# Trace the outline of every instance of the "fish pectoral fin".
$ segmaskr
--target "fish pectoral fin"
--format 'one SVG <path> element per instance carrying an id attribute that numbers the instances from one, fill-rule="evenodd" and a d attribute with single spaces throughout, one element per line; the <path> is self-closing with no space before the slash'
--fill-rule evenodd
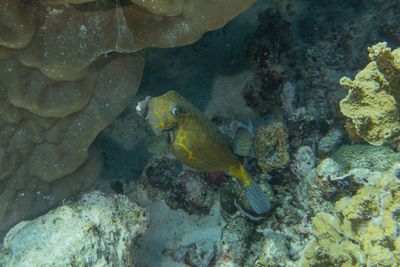
<path id="1" fill-rule="evenodd" d="M 231 142 L 231 148 L 233 152 L 234 153 L 241 156 L 246 156 L 250 154 L 251 147 L 253 143 L 253 141 L 252 134 L 247 130 L 243 128 L 240 128 L 236 133 L 235 137 L 234 138 Z"/>
<path id="2" fill-rule="evenodd" d="M 168 135 L 164 134 L 155 137 L 151 137 L 146 140 L 144 145 L 149 152 L 157 155 L 164 156 L 170 154 L 171 150 L 169 144 L 169 142 Z"/>
<path id="3" fill-rule="evenodd" d="M 271 207 L 269 200 L 267 196 L 262 190 L 257 183 L 253 182 L 250 185 L 245 187 L 244 189 L 250 203 L 254 211 L 258 214 L 264 214 L 270 211 Z"/>

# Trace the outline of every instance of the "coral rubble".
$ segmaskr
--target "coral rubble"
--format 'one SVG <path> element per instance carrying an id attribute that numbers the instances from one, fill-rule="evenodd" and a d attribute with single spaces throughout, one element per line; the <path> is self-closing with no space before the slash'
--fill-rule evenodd
<path id="1" fill-rule="evenodd" d="M 368 48 L 370 53 L 369 56 L 372 61 L 361 71 L 356 75 L 354 81 L 344 76 L 339 83 L 349 89 L 347 97 L 340 101 L 340 105 L 341 111 L 344 115 L 352 120 L 357 130 L 359 136 L 372 145 L 380 145 L 386 142 L 393 142 L 400 139 L 400 118 L 399 109 L 400 85 L 399 81 L 400 75 L 400 49 L 397 49 L 392 52 L 385 41 Z"/>
<path id="2" fill-rule="evenodd" d="M 150 222 L 147 212 L 124 196 L 118 195 L 107 196 L 99 191 L 95 191 L 82 196 L 80 201 L 63 205 L 33 220 L 20 222 L 7 233 L 2 245 L 0 255 L 0 262 L 2 266 L 41 266 L 45 265 L 52 266 L 60 265 L 71 266 L 132 266 L 134 260 L 132 252 L 134 239 L 145 232 Z"/>

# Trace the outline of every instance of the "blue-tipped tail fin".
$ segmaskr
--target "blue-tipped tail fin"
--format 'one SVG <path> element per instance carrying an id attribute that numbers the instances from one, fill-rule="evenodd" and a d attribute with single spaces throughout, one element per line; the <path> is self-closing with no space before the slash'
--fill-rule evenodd
<path id="1" fill-rule="evenodd" d="M 262 214 L 266 213 L 270 211 L 271 207 L 268 197 L 266 195 L 261 189 L 254 181 L 250 185 L 244 188 L 246 194 L 254 211 L 258 214 Z"/>

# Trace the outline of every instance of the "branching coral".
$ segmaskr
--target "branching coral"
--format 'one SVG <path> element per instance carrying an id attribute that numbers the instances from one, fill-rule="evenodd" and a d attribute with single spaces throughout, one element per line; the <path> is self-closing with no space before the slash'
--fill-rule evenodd
<path id="1" fill-rule="evenodd" d="M 393 142 L 400 139 L 400 108 L 398 103 L 400 95 L 400 48 L 393 51 L 387 47 L 386 41 L 368 48 L 370 53 L 369 56 L 372 61 L 361 71 L 356 75 L 354 81 L 344 76 L 339 83 L 349 89 L 348 95 L 340 103 L 341 112 L 353 122 L 359 136 L 369 143 L 375 145 L 380 145 L 386 142 Z"/>

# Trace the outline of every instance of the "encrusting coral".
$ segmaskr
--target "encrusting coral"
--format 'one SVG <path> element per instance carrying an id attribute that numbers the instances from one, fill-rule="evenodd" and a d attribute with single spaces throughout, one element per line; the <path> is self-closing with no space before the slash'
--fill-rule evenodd
<path id="1" fill-rule="evenodd" d="M 139 87 L 144 65 L 143 56 L 137 51 L 146 47 L 172 47 L 191 43 L 199 39 L 204 32 L 221 27 L 236 15 L 250 6 L 254 0 L 232 2 L 225 0 L 203 1 L 161 0 L 148 2 L 138 1 L 112 1 L 58 0 L 38 1 L 4 0 L 0 3 L 0 198 L 2 205 L 0 212 L 0 233 L 19 220 L 45 210 L 70 194 L 86 188 L 96 179 L 100 169 L 100 158 L 98 152 L 89 153 L 89 148 L 99 132 L 124 110 L 135 95 Z M 122 56 L 118 52 L 130 53 Z M 86 177 L 77 178 L 78 173 Z"/>
<path id="2" fill-rule="evenodd" d="M 400 165 L 396 164 L 390 171 L 381 174 L 379 178 L 370 179 L 368 185 L 358 190 L 354 196 L 350 197 L 345 197 L 336 202 L 334 210 L 334 214 L 330 214 L 322 212 L 318 213 L 313 219 L 313 233 L 316 239 L 306 250 L 302 259 L 299 263 L 303 266 L 396 266 L 400 265 L 400 238 L 398 230 L 399 226 L 400 202 L 400 180 L 398 176 Z"/>
<path id="3" fill-rule="evenodd" d="M 400 49 L 397 49 L 392 52 L 385 41 L 369 48 L 369 56 L 372 61 L 361 71 L 356 75 L 354 81 L 344 76 L 339 83 L 349 89 L 347 97 L 340 101 L 340 105 L 341 111 L 344 115 L 352 120 L 359 136 L 372 145 L 380 145 L 386 142 L 392 142 L 400 140 L 400 118 L 398 101 L 400 96 Z"/>

